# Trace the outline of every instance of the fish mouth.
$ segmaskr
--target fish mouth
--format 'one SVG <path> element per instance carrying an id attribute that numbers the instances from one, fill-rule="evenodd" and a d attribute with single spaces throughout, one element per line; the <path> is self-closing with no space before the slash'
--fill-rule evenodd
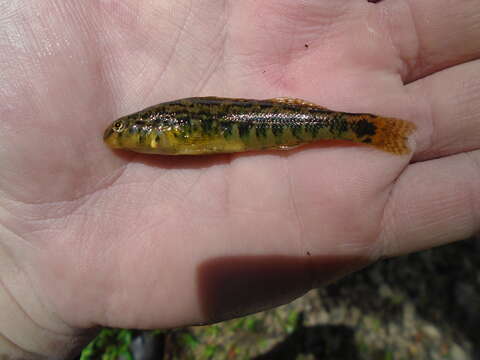
<path id="1" fill-rule="evenodd" d="M 118 142 L 117 134 L 114 131 L 111 125 L 105 131 L 103 136 L 103 140 L 105 144 L 107 144 L 110 148 L 115 149 L 121 148 Z"/>

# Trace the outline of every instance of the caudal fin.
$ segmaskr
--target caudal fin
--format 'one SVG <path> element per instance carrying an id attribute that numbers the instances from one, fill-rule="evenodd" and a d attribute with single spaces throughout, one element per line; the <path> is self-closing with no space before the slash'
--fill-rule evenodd
<path id="1" fill-rule="evenodd" d="M 374 135 L 360 141 L 363 142 L 390 153 L 400 155 L 409 154 L 411 151 L 408 144 L 408 137 L 416 128 L 415 124 L 408 121 L 394 118 L 374 117 L 368 120 L 376 126 Z"/>

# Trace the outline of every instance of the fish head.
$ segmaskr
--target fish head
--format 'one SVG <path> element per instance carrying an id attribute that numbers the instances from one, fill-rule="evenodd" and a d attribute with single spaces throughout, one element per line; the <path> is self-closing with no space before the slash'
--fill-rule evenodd
<path id="1" fill-rule="evenodd" d="M 103 140 L 109 147 L 114 149 L 125 148 L 128 141 L 126 141 L 128 137 L 129 129 L 131 126 L 131 121 L 129 121 L 128 117 L 123 117 L 116 120 L 109 125 L 106 129 L 104 133 Z"/>
<path id="2" fill-rule="evenodd" d="M 123 149 L 143 153 L 170 154 L 174 154 L 178 152 L 178 147 L 182 141 L 182 137 L 180 137 L 178 128 L 173 126 L 166 120 L 162 118 L 153 119 L 138 113 L 120 118 L 110 124 L 105 131 L 103 138 L 105 143 L 112 149 Z"/>
<path id="3" fill-rule="evenodd" d="M 147 121 L 136 115 L 130 115 L 119 118 L 110 124 L 105 131 L 103 137 L 104 141 L 110 148 L 117 149 L 123 149 L 140 152 L 148 152 L 148 147 L 147 140 L 152 132 L 152 126 L 151 122 Z"/>

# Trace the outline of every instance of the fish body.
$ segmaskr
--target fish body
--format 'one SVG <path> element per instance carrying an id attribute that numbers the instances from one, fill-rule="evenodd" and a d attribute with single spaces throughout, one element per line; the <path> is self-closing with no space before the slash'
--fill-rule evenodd
<path id="1" fill-rule="evenodd" d="M 112 148 L 121 148 L 137 152 L 170 155 L 196 155 L 277 149 L 283 150 L 320 140 L 347 140 L 356 143 L 366 144 L 394 154 L 406 154 L 410 152 L 407 140 L 409 135 L 415 128 L 414 124 L 404 120 L 382 117 L 370 114 L 349 113 L 333 111 L 301 99 L 279 98 L 262 100 L 210 97 L 193 97 L 162 103 L 116 120 L 104 132 L 104 141 Z"/>

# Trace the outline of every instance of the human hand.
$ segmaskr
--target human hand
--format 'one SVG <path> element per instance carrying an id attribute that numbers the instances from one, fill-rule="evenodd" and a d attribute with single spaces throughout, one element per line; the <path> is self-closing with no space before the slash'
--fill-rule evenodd
<path id="1" fill-rule="evenodd" d="M 159 328 L 214 321 L 270 307 L 290 300 L 317 285 L 327 282 L 382 257 L 399 255 L 465 238 L 478 231 L 480 200 L 479 172 L 480 111 L 480 29 L 477 25 L 480 3 L 460 2 L 454 7 L 439 0 L 364 2 L 350 0 L 260 1 L 128 1 L 74 2 L 34 0 L 0 4 L 1 24 L 0 220 L 1 258 L 0 345 L 28 358 L 36 354 L 63 357 L 87 340 L 96 326 Z M 102 130 L 115 118 L 156 103 L 182 97 L 205 95 L 258 98 L 285 96 L 300 97 L 339 111 L 368 112 L 415 121 L 419 130 L 412 136 L 413 158 L 394 156 L 370 148 L 336 143 L 317 144 L 294 151 L 187 158 L 151 156 L 112 152 L 102 144 Z"/>

